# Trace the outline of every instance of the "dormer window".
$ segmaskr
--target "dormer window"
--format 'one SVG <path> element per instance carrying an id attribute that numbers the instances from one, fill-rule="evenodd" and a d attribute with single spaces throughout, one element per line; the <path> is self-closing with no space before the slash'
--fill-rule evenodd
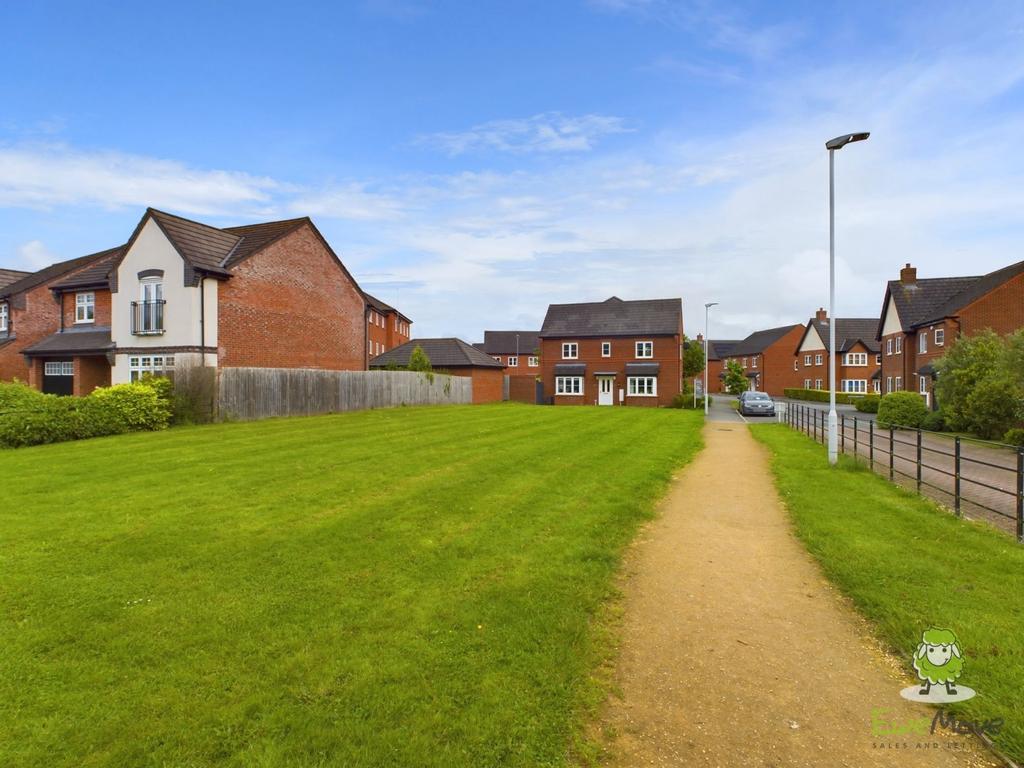
<path id="1" fill-rule="evenodd" d="M 78 324 L 95 322 L 95 292 L 80 292 L 76 294 L 75 307 L 75 323 Z"/>

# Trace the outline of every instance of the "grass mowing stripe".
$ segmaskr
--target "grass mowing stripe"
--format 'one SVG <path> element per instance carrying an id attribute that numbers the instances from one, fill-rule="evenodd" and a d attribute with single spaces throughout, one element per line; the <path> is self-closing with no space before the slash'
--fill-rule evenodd
<path id="1" fill-rule="evenodd" d="M 824 448 L 782 425 L 760 425 L 752 428 L 753 435 L 771 450 L 776 483 L 801 538 L 828 575 L 873 623 L 879 636 L 897 656 L 906 660 L 906 670 L 911 676 L 910 657 L 925 629 L 934 626 L 954 629 L 965 646 L 966 668 L 961 682 L 979 691 L 977 697 L 952 708 L 973 720 L 1004 719 L 1005 725 L 995 740 L 1000 749 L 1018 762 L 1024 758 L 1024 633 L 1024 547 L 986 525 L 957 519 L 947 511 L 890 483 L 844 456 L 836 470 L 827 465 Z"/>
<path id="2" fill-rule="evenodd" d="M 181 430 L 0 453 L 10 503 L 0 513 L 0 617 L 0 741 L 3 765 L 509 765 L 561 765 L 591 703 L 599 699 L 592 675 L 607 649 L 598 615 L 609 596 L 620 553 L 672 473 L 699 445 L 700 415 L 660 410 L 492 406 L 402 409 Z"/>

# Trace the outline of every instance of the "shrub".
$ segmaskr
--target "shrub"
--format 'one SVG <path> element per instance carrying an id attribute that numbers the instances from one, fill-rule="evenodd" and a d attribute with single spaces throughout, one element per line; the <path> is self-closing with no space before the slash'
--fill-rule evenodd
<path id="1" fill-rule="evenodd" d="M 157 390 L 148 384 L 136 383 L 98 389 L 86 397 L 60 397 L 42 394 L 22 385 L 0 385 L 0 437 L 0 447 L 21 447 L 144 430 L 156 430 L 166 428 L 170 419 L 170 402 L 160 397 Z"/>
<path id="2" fill-rule="evenodd" d="M 740 364 L 735 361 L 730 361 L 726 364 L 724 383 L 727 392 L 731 394 L 739 394 L 749 389 L 749 382 Z"/>
<path id="3" fill-rule="evenodd" d="M 1013 428 L 1008 430 L 1003 437 L 1003 442 L 1021 447 L 1024 447 L 1024 428 Z"/>
<path id="4" fill-rule="evenodd" d="M 784 388 L 784 396 L 790 399 L 818 402 L 828 402 L 830 399 L 828 390 L 821 390 L 797 388 Z M 836 400 L 837 404 L 855 404 L 860 400 L 867 396 L 857 393 L 837 392 L 836 393 Z"/>
<path id="5" fill-rule="evenodd" d="M 929 412 L 922 421 L 921 427 L 926 430 L 938 432 L 945 431 L 946 426 L 944 413 L 941 410 Z"/>
<path id="6" fill-rule="evenodd" d="M 877 422 L 880 426 L 887 427 L 891 425 L 918 428 L 929 413 L 922 397 L 917 393 L 905 391 L 900 391 L 888 394 L 882 397 L 879 405 Z"/>
<path id="7" fill-rule="evenodd" d="M 868 413 L 877 413 L 881 399 L 882 398 L 878 395 L 871 394 L 860 398 L 854 403 L 856 409 L 861 412 Z"/>

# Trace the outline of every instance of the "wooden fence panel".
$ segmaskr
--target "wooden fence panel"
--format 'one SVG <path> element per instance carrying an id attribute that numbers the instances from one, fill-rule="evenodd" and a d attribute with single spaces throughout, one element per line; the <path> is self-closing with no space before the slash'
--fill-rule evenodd
<path id="1" fill-rule="evenodd" d="M 432 381 L 424 374 L 405 371 L 332 371 L 305 369 L 223 368 L 218 373 L 219 411 L 221 418 L 249 420 L 273 417 L 309 415 L 410 405 L 443 404 L 472 404 L 472 382 L 469 378 L 433 374 Z"/>

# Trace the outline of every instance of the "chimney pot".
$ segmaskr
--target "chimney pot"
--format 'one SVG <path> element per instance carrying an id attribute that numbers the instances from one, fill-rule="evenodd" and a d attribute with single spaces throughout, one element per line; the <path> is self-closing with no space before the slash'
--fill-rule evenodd
<path id="1" fill-rule="evenodd" d="M 916 283 L 917 269 L 912 267 L 910 263 L 908 263 L 900 270 L 900 282 L 905 285 L 908 285 Z"/>
<path id="2" fill-rule="evenodd" d="M 696 340 L 699 342 L 703 342 L 703 338 L 704 338 L 702 333 L 698 333 Z"/>

